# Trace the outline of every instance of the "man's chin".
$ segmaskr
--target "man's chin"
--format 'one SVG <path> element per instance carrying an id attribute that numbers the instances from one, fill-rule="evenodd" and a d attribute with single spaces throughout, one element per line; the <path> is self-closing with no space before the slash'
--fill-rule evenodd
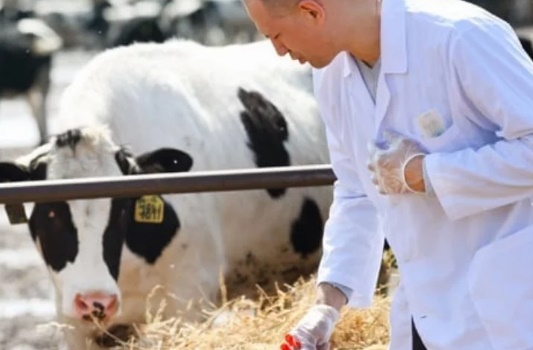
<path id="1" fill-rule="evenodd" d="M 329 63 L 330 62 L 318 61 L 307 61 L 304 63 L 306 63 L 312 66 L 313 68 L 318 69 L 326 67 Z"/>

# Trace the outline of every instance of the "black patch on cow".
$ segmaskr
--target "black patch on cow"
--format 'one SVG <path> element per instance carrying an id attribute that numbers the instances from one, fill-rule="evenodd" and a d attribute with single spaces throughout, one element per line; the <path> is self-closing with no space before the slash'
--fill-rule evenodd
<path id="1" fill-rule="evenodd" d="M 14 182 L 25 181 L 29 180 L 30 174 L 27 168 L 13 163 L 0 163 L 0 182 Z"/>
<path id="2" fill-rule="evenodd" d="M 110 2 L 106 0 L 105 1 L 99 0 L 101 1 L 93 1 L 93 5 L 90 14 L 88 14 L 84 27 L 88 32 L 91 32 L 102 37 L 106 37 L 108 33 L 110 27 L 110 23 L 105 17 L 106 10 L 112 6 Z"/>
<path id="3" fill-rule="evenodd" d="M 152 18 L 139 17 L 128 20 L 114 32 L 110 31 L 107 46 L 110 48 L 120 46 L 127 46 L 135 43 L 146 42 L 150 42 L 161 43 L 165 41 L 167 37 L 160 26 L 158 18 Z"/>
<path id="4" fill-rule="evenodd" d="M 119 167 L 124 175 L 157 173 L 178 172 L 187 172 L 193 167 L 193 158 L 188 154 L 180 150 L 167 148 L 162 148 L 154 151 L 145 153 L 135 158 L 131 153 L 124 149 L 117 151 L 115 155 L 115 158 Z"/>
<path id="5" fill-rule="evenodd" d="M 31 9 L 25 8 L 18 8 L 18 5 L 13 6 L 8 4 L 0 8 L 0 23 L 3 25 L 14 24 L 18 21 L 25 18 L 35 18 L 36 16 L 35 12 Z"/>
<path id="6" fill-rule="evenodd" d="M 97 334 L 94 339 L 96 344 L 101 347 L 106 348 L 110 348 L 122 345 L 129 340 L 138 336 L 136 329 L 133 325 L 123 324 L 116 324 L 108 328 L 105 333 Z"/>
<path id="7" fill-rule="evenodd" d="M 37 156 L 31 160 L 29 166 L 22 165 L 11 162 L 0 162 L 0 182 L 14 182 L 34 180 L 42 180 L 46 179 L 47 168 L 47 164 L 45 158 L 48 154 L 44 153 Z"/>
<path id="8" fill-rule="evenodd" d="M 126 244 L 133 253 L 142 257 L 150 264 L 154 264 L 163 251 L 176 235 L 180 227 L 180 222 L 177 214 L 171 205 L 163 200 L 164 206 L 163 222 L 159 223 L 153 223 L 139 222 L 135 221 L 134 208 L 137 199 L 130 200 L 130 207 L 126 210 L 128 219 L 127 224 Z M 153 151 L 145 153 L 133 159 L 131 154 L 124 150 L 118 151 L 115 156 L 118 164 L 124 174 L 168 173 L 171 172 L 187 172 L 193 167 L 193 160 L 191 156 L 185 152 L 177 149 L 162 148 Z"/>
<path id="9" fill-rule="evenodd" d="M 291 237 L 291 243 L 295 252 L 299 253 L 304 257 L 318 250 L 321 246 L 323 234 L 323 220 L 321 216 L 319 208 L 314 200 L 306 198 L 303 203 L 299 217 L 294 222 L 292 226 Z"/>
<path id="10" fill-rule="evenodd" d="M 122 174 L 127 175 L 131 174 L 138 173 L 138 171 L 136 171 L 136 166 L 133 161 L 129 161 L 134 159 L 134 156 L 129 152 L 125 149 L 123 148 L 121 149 L 115 153 L 115 159 L 122 173 Z"/>
<path id="11" fill-rule="evenodd" d="M 249 91 L 239 88 L 238 93 L 238 98 L 246 109 L 240 113 L 241 120 L 248 136 L 248 147 L 253 151 L 256 165 L 259 167 L 269 167 L 290 166 L 290 157 L 285 147 L 284 142 L 288 140 L 289 134 L 287 122 L 282 114 L 273 103 L 268 100 L 261 94 L 255 91 Z M 269 195 L 273 198 L 279 198 L 286 192 L 285 188 L 267 189 Z"/>
<path id="12" fill-rule="evenodd" d="M 67 146 L 74 150 L 81 140 L 82 139 L 82 135 L 80 130 L 78 129 L 71 129 L 61 134 L 57 135 L 56 144 L 58 148 L 67 147 Z"/>
<path id="13" fill-rule="evenodd" d="M 129 249 L 134 253 L 144 258 L 147 263 L 154 264 L 167 246 L 172 240 L 177 233 L 180 227 L 180 223 L 177 215 L 173 208 L 164 200 L 164 217 L 162 223 L 148 223 L 136 222 L 132 210 L 129 217 L 129 221 L 126 239 L 126 243 Z"/>
<path id="14" fill-rule="evenodd" d="M 41 160 L 45 155 L 41 155 L 31 161 L 29 167 L 13 163 L 0 163 L 0 183 L 7 182 L 18 182 L 32 180 L 43 180 L 46 178 L 47 164 Z M 19 224 L 28 222 L 24 206 L 20 203 L 16 204 L 12 203 L 13 204 L 5 204 L 5 210 L 11 224 Z"/>
<path id="15" fill-rule="evenodd" d="M 25 93 L 36 84 L 39 76 L 51 69 L 51 55 L 37 55 L 33 53 L 34 35 L 19 33 L 16 24 L 0 26 L 0 95 L 19 94 Z"/>
<path id="16" fill-rule="evenodd" d="M 38 239 L 41 247 L 44 260 L 53 270 L 57 272 L 63 269 L 68 262 L 74 262 L 78 252 L 78 239 L 77 230 L 73 223 L 69 207 L 66 202 L 55 202 L 51 203 L 36 203 L 30 218 L 29 224 L 31 235 L 34 241 Z"/>
<path id="17" fill-rule="evenodd" d="M 45 180 L 47 176 L 47 163 L 43 158 L 47 156 L 47 154 L 43 154 L 33 159 L 30 163 L 29 168 L 29 172 L 30 180 Z"/>
<path id="18" fill-rule="evenodd" d="M 190 155 L 180 150 L 167 148 L 162 148 L 151 152 L 146 153 L 137 157 L 136 162 L 141 170 L 142 173 L 152 173 L 175 172 L 187 172 L 193 167 L 193 160 Z"/>
<path id="19" fill-rule="evenodd" d="M 103 236 L 103 257 L 110 273 L 117 282 L 118 280 L 122 248 L 128 229 L 129 218 L 132 214 L 132 199 L 113 199 L 112 202 L 109 220 Z"/>

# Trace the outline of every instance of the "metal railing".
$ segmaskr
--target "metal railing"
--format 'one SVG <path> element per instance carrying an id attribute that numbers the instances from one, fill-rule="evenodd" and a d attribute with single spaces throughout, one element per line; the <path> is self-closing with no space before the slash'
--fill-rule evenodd
<path id="1" fill-rule="evenodd" d="M 333 184 L 335 178 L 330 165 L 320 165 L 277 167 L 254 169 L 246 169 L 181 173 L 150 174 L 142 175 L 59 180 L 33 181 L 4 183 L 0 184 L 0 203 L 7 204 L 18 204 L 28 202 L 48 202 L 78 199 L 133 197 L 151 194 L 182 193 L 228 191 L 260 189 L 317 186 L 324 186 Z"/>

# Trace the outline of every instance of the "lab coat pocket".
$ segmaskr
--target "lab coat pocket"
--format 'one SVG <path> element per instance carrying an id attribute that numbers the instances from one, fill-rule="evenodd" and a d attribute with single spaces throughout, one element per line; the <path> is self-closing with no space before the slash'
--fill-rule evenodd
<path id="1" fill-rule="evenodd" d="M 457 150 L 458 145 L 457 141 L 460 135 L 460 130 L 458 126 L 453 124 L 450 126 L 440 134 L 437 136 L 422 138 L 420 141 L 424 148 L 431 153 L 434 152 L 449 152 Z"/>
<path id="2" fill-rule="evenodd" d="M 533 226 L 529 226 L 513 234 L 488 245 L 477 252 L 473 260 L 468 273 L 468 280 L 471 298 L 493 345 L 496 350 L 520 350 L 533 349 L 533 280 L 530 269 L 533 264 Z"/>

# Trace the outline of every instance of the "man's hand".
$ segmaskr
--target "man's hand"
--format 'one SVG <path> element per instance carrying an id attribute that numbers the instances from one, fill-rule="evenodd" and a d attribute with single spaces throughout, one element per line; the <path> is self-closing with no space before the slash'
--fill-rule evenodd
<path id="1" fill-rule="evenodd" d="M 389 136 L 389 144 L 387 148 L 383 149 L 375 147 L 371 147 L 370 152 L 370 158 L 368 166 L 373 175 L 372 180 L 381 194 L 399 194 L 413 192 L 425 193 L 425 187 L 423 175 L 423 160 L 426 153 L 418 143 L 412 140 L 396 134 Z"/>
<path id="2" fill-rule="evenodd" d="M 281 345 L 281 350 L 325 350 L 329 349 L 329 341 L 334 328 L 339 318 L 341 308 L 347 303 L 345 295 L 338 289 L 327 283 L 320 283 L 317 288 L 317 294 L 316 305 L 310 308 L 309 310 L 293 329 L 285 336 L 285 343 Z"/>
<path id="3" fill-rule="evenodd" d="M 336 324 L 339 318 L 339 312 L 333 307 L 323 304 L 318 304 L 311 307 L 304 316 L 285 338 L 286 342 L 281 347 L 282 350 L 325 350 L 329 349 L 329 340 Z"/>

